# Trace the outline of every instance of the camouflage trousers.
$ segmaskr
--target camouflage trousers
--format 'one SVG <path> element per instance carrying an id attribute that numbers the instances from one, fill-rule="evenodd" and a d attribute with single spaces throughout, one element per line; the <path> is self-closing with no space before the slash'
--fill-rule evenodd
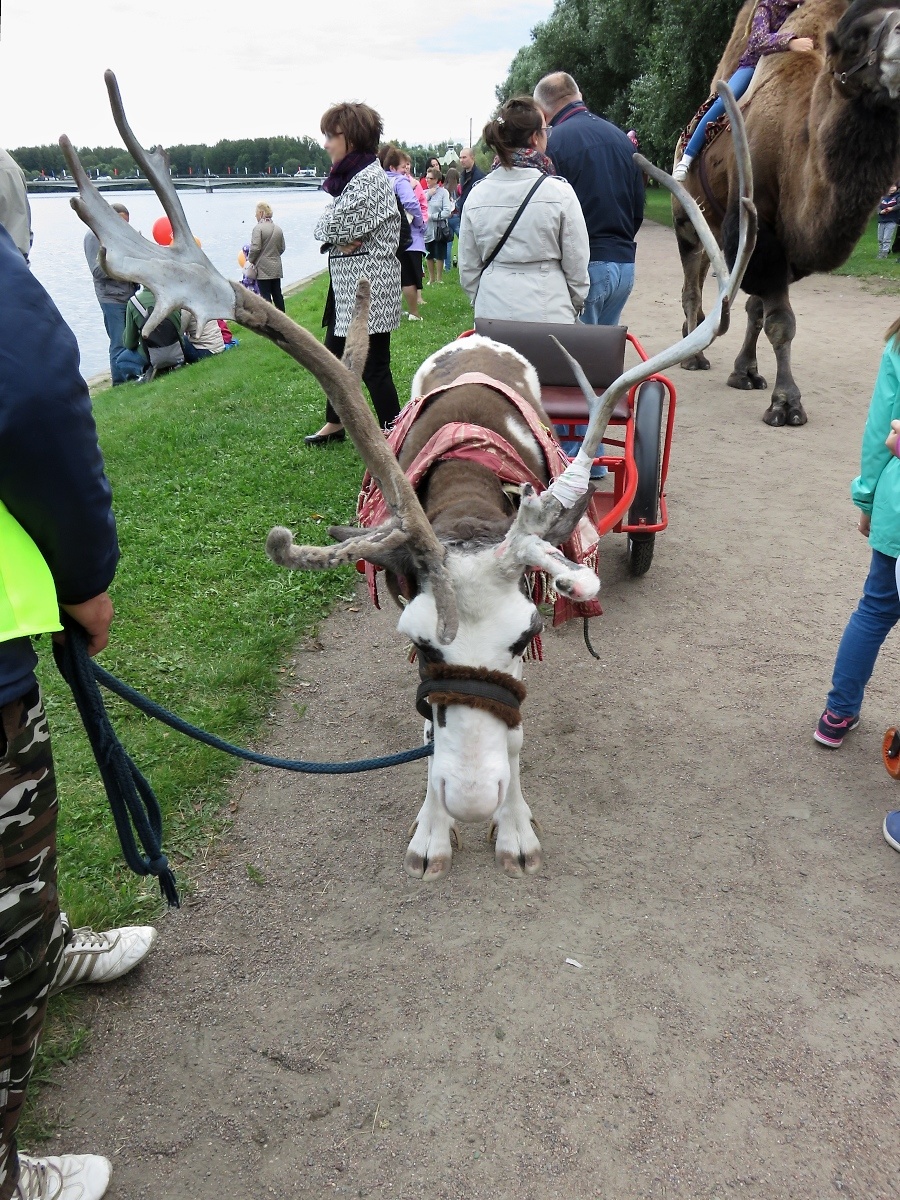
<path id="1" fill-rule="evenodd" d="M 36 686 L 22 697 L 0 709 L 0 1200 L 10 1200 L 19 1178 L 15 1135 L 42 1028 L 49 991 L 61 957 L 64 938 L 59 916 L 56 862 L 57 795 L 49 732 L 39 690 Z"/>

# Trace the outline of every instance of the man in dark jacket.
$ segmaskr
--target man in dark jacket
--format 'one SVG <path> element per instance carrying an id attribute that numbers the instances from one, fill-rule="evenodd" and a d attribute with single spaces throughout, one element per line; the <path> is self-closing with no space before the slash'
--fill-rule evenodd
<path id="1" fill-rule="evenodd" d="M 89 229 L 84 237 L 84 253 L 93 277 L 96 296 L 102 312 L 109 341 L 109 357 L 111 376 L 113 386 L 139 378 L 144 368 L 139 356 L 133 351 L 126 348 L 123 343 L 127 302 L 137 289 L 135 284 L 114 279 L 106 274 L 99 262 L 100 243 L 95 234 Z M 125 205 L 116 203 L 111 206 L 127 223 L 130 219 L 129 212 Z"/>
<path id="2" fill-rule="evenodd" d="M 49 1196 L 96 1200 L 107 1190 L 110 1162 L 98 1155 L 69 1155 L 37 1159 L 17 1154 L 15 1134 L 50 994 L 82 981 L 102 982 L 120 976 L 145 956 L 157 934 L 150 928 L 118 929 L 101 934 L 71 928 L 59 912 L 56 877 L 57 798 L 48 728 L 36 677 L 31 635 L 60 630 L 59 607 L 87 630 L 92 655 L 106 647 L 113 609 L 108 593 L 119 555 L 111 499 L 86 386 L 80 374 L 77 341 L 7 232 L 10 197 L 0 198 L 0 1200 L 37 1200 Z"/>
<path id="3" fill-rule="evenodd" d="M 573 77 L 560 71 L 544 77 L 535 88 L 534 97 L 551 127 L 547 151 L 558 173 L 572 185 L 581 204 L 590 240 L 589 276 L 592 284 L 581 318 L 583 323 L 617 325 L 634 283 L 635 237 L 644 217 L 644 186 L 642 174 L 633 160 L 634 146 L 625 133 L 609 122 L 589 112 Z"/>
<path id="4" fill-rule="evenodd" d="M 461 168 L 459 185 L 460 191 L 456 201 L 455 217 L 460 220 L 465 202 L 474 185 L 485 177 L 485 173 L 476 164 L 472 148 L 466 147 L 460 151 L 459 159 Z"/>

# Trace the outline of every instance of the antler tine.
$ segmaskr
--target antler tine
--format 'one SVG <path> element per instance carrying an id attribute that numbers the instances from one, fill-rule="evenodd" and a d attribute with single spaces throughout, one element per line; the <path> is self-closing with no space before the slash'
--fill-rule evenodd
<path id="1" fill-rule="evenodd" d="M 169 159 L 163 147 L 157 146 L 146 151 L 134 134 L 127 119 L 118 83 L 114 71 L 107 69 L 104 75 L 114 121 L 127 149 L 153 186 L 173 229 L 174 245 L 180 242 L 193 243 L 194 239 L 180 201 L 169 174 Z"/>
<path id="2" fill-rule="evenodd" d="M 700 209 L 680 184 L 638 154 L 634 156 L 638 165 L 675 195 L 687 211 L 716 271 L 718 288 L 717 302 L 705 320 L 679 342 L 625 372 L 607 389 L 600 403 L 581 369 L 561 345 L 589 405 L 590 421 L 578 455 L 571 465 L 544 494 L 549 504 L 550 493 L 565 507 L 570 507 L 574 498 L 586 489 L 590 468 L 617 402 L 634 386 L 705 348 L 728 328 L 731 304 L 755 246 L 757 217 L 752 198 L 752 171 L 743 118 L 728 86 L 720 81 L 717 88 L 730 117 L 738 167 L 740 224 L 737 254 L 732 269 L 728 271 L 723 255 Z"/>
<path id="3" fill-rule="evenodd" d="M 155 302 L 153 311 L 144 328 L 148 335 L 174 310 L 188 307 L 200 324 L 215 318 L 233 317 L 235 312 L 234 286 L 219 273 L 194 240 L 165 164 L 165 156 L 158 153 L 148 155 L 139 144 L 127 123 L 115 75 L 108 70 L 105 76 L 116 123 L 130 151 L 146 172 L 173 225 L 177 241 L 170 247 L 163 247 L 146 239 L 113 211 L 87 176 L 69 139 L 63 134 L 59 142 L 79 189 L 79 196 L 72 198 L 71 205 L 82 221 L 92 229 L 101 243 L 100 263 L 110 275 L 121 280 L 139 282 L 153 293 Z"/>

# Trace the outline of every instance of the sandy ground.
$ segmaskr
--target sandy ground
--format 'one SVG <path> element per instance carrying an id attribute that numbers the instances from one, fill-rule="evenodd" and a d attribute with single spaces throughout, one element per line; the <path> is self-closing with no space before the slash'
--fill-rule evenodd
<path id="1" fill-rule="evenodd" d="M 879 823 L 900 794 L 879 763 L 882 730 L 900 716 L 897 657 L 887 653 L 875 672 L 860 729 L 837 754 L 812 743 L 839 636 L 860 589 L 869 556 L 847 496 L 885 328 L 896 304 L 847 279 L 817 278 L 794 289 L 799 329 L 793 360 L 811 422 L 803 429 L 770 429 L 759 420 L 768 396 L 724 387 L 743 322 L 712 350 L 709 374 L 674 373 L 680 404 L 669 486 L 671 523 L 648 576 L 636 582 L 625 573 L 624 538 L 607 537 L 602 568 L 605 615 L 594 629 L 602 663 L 586 656 L 578 626 L 545 636 L 545 663 L 529 665 L 523 787 L 541 822 L 546 865 L 538 877 L 511 880 L 497 870 L 482 827 L 470 828 L 445 882 L 418 885 L 401 870 L 407 829 L 421 801 L 424 765 L 334 780 L 246 770 L 235 785 L 235 825 L 185 909 L 164 919 L 153 958 L 129 979 L 91 993 L 92 1043 L 52 1092 L 62 1123 L 50 1149 L 107 1152 L 116 1164 L 110 1197 L 216 1200 L 229 1196 L 564 1200 L 666 1197 L 877 1198 L 900 1195 L 897 1144 L 900 972 L 895 924 L 900 858 L 882 842 Z M 414 672 L 405 662 L 392 608 L 377 614 L 362 601 L 335 614 L 295 656 L 271 726 L 270 752 L 348 759 L 415 745 Z M 680 275 L 672 232 L 651 224 L 641 232 L 637 289 L 625 315 L 648 348 L 660 348 L 680 330 Z M 760 366 L 771 378 L 772 356 L 766 345 Z"/>

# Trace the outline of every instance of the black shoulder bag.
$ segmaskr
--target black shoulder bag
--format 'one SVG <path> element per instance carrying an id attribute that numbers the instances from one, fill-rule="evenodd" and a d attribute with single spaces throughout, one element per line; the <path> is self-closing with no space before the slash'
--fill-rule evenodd
<path id="1" fill-rule="evenodd" d="M 535 193 L 547 177 L 542 173 L 527 194 L 515 214 L 510 224 L 493 250 L 483 264 L 481 275 L 491 265 L 505 244 L 519 220 L 525 208 Z"/>

